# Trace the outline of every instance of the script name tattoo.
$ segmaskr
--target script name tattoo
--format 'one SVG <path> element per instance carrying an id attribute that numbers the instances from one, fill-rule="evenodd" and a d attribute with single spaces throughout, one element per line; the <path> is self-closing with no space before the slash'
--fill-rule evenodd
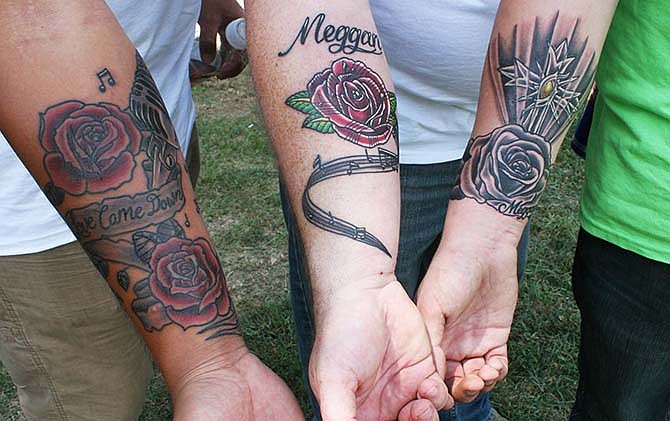
<path id="1" fill-rule="evenodd" d="M 587 97 L 593 82 L 595 70 L 595 54 L 589 46 L 588 39 L 581 33 L 579 19 L 563 19 L 557 12 L 550 20 L 537 19 L 529 27 L 516 24 L 510 38 L 505 38 L 500 34 L 492 40 L 484 72 L 494 88 L 500 119 L 505 123 L 487 134 L 471 139 L 464 155 L 463 167 L 452 194 L 454 200 L 469 198 L 492 207 L 502 214 L 520 219 L 527 219 L 538 203 L 547 181 L 552 159 L 552 149 L 567 131 L 576 111 Z"/>
<path id="2" fill-rule="evenodd" d="M 350 55 L 356 53 L 368 53 L 376 55 L 384 54 L 380 38 L 376 33 L 358 28 L 354 26 L 341 25 L 337 27 L 331 24 L 324 25 L 326 18 L 325 13 L 319 13 L 314 18 L 306 17 L 301 28 L 290 46 L 285 50 L 278 53 L 280 57 L 287 55 L 298 42 L 304 46 L 312 33 L 315 43 L 320 44 L 324 42 L 328 44 L 328 51 L 333 54 L 343 54 Z"/>
<path id="3" fill-rule="evenodd" d="M 85 103 L 78 100 L 69 100 L 53 105 L 40 114 L 39 141 L 46 153 L 43 162 L 50 179 L 44 190 L 50 201 L 58 207 L 69 197 L 83 196 L 97 198 L 84 207 L 68 210 L 64 218 L 102 275 L 115 281 L 135 314 L 147 332 L 161 331 L 168 326 L 177 326 L 183 330 L 194 329 L 207 340 L 228 335 L 239 335 L 239 325 L 218 257 L 208 239 L 187 234 L 191 223 L 183 212 L 186 202 L 182 184 L 186 170 L 178 163 L 179 145 L 166 108 L 142 58 L 137 53 L 135 73 L 127 109 L 111 103 Z M 104 93 L 105 81 L 112 87 L 116 83 L 107 68 L 97 74 L 101 84 L 99 90 Z M 142 184 L 145 188 L 133 195 L 119 193 L 119 189 L 129 183 Z"/>
<path id="4" fill-rule="evenodd" d="M 314 203 L 310 195 L 310 190 L 319 183 L 339 177 L 376 173 L 397 172 L 399 167 L 398 156 L 389 150 L 380 147 L 388 142 L 393 136 L 397 141 L 396 96 L 387 90 L 381 77 L 361 61 L 355 61 L 348 58 L 341 58 L 334 61 L 329 68 L 315 75 L 307 85 L 307 89 L 291 95 L 285 102 L 288 106 L 306 115 L 301 127 L 325 134 L 335 134 L 344 140 L 355 144 L 363 148 L 364 154 L 337 158 L 324 163 L 318 155 L 313 164 L 313 171 L 308 180 L 302 198 L 302 206 L 305 217 L 310 223 L 323 230 L 376 248 L 391 258 L 390 253 L 385 245 L 364 227 L 353 224 Z M 369 153 L 369 151 L 378 147 L 377 154 Z"/>

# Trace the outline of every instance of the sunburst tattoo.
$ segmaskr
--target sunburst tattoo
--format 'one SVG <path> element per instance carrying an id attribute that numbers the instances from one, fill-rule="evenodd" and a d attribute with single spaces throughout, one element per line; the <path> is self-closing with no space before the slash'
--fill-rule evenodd
<path id="1" fill-rule="evenodd" d="M 595 71 L 595 54 L 588 44 L 588 39 L 580 29 L 580 19 L 560 19 L 557 12 L 552 19 L 546 20 L 538 17 L 532 22 L 523 22 L 516 25 L 508 38 L 499 34 L 492 40 L 484 75 L 495 95 L 501 125 L 489 133 L 472 138 L 463 157 L 464 164 L 451 197 L 456 200 L 469 198 L 493 208 L 501 214 L 522 219 L 528 218 L 536 206 L 545 187 L 552 162 L 552 151 L 566 132 L 582 101 L 591 88 Z"/>
<path id="2" fill-rule="evenodd" d="M 570 66 L 576 58 L 568 55 L 568 41 L 564 40 L 556 46 L 549 45 L 548 51 L 544 65 L 536 61 L 535 71 L 517 58 L 513 65 L 499 68 L 499 72 L 505 77 L 510 79 L 504 86 L 528 89 L 527 95 L 520 96 L 517 100 L 526 102 L 521 117 L 521 124 L 531 132 L 538 133 L 549 115 L 558 123 L 562 114 L 574 112 L 578 108 L 581 97 L 581 93 L 571 90 L 569 86 L 580 79 L 574 75 L 574 68 L 570 71 Z"/>

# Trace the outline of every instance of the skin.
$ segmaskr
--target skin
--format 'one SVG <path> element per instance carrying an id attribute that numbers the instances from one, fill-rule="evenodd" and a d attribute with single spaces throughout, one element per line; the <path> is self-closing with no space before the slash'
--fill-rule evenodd
<path id="1" fill-rule="evenodd" d="M 73 100 L 88 104 L 112 104 L 120 110 L 128 110 L 132 83 L 136 82 L 139 65 L 134 48 L 103 1 L 6 1 L 0 13 L 2 54 L 8 54 L 0 63 L 0 70 L 4 76 L 0 82 L 0 100 L 5 105 L 0 112 L 0 128 L 28 169 L 43 188 L 54 176 L 43 164 L 45 153 L 39 134 L 40 114 L 50 106 Z M 214 331 L 224 334 L 209 340 L 182 318 L 170 321 L 156 329 L 147 329 L 141 315 L 132 307 L 137 297 L 132 289 L 153 272 L 165 281 L 166 276 L 151 270 L 134 253 L 124 257 L 121 247 L 110 247 L 104 258 L 108 274 L 107 280 L 145 340 L 166 381 L 173 402 L 176 419 L 233 419 L 250 420 L 263 419 L 296 420 L 302 418 L 297 402 L 283 381 L 251 354 L 235 325 L 234 309 L 229 304 L 221 304 L 219 311 L 227 311 L 232 327 Z M 99 192 L 86 191 L 79 195 L 64 194 L 56 209 L 63 215 L 73 210 L 120 198 L 137 197 L 147 192 L 147 182 L 138 169 L 127 182 Z M 196 205 L 194 193 L 185 171 L 181 153 L 177 153 L 176 168 L 183 193 L 183 207 L 173 216 L 183 230 L 182 236 L 206 245 L 212 243 Z M 95 74 L 107 67 L 117 83 L 100 92 Z M 107 233 L 113 239 L 130 241 L 133 234 L 142 232 L 128 226 L 125 233 L 112 235 L 95 227 L 90 234 L 97 238 Z M 116 263 L 125 259 L 137 268 L 127 269 L 127 291 L 118 284 L 116 274 L 124 266 Z M 161 122 L 169 140 L 157 142 L 169 149 L 167 143 L 175 143 L 168 117 Z M 82 245 L 90 253 L 101 254 L 94 244 L 81 236 Z M 221 291 L 225 291 L 225 278 L 211 276 L 210 281 Z M 213 273 L 222 273 L 217 260 L 210 257 L 207 264 Z M 9 56 L 11 52 L 30 49 L 31 55 Z M 24 69 L 49 69 L 49 71 L 28 72 Z M 206 261 L 202 256 L 198 262 L 202 270 Z M 157 131 L 143 128 L 154 136 L 160 135 Z M 179 234 L 171 233 L 171 240 L 178 241 Z M 143 151 L 133 159 L 145 159 Z M 165 221 L 156 219 L 148 222 L 158 224 Z M 145 88 L 151 89 L 151 82 L 146 82 Z"/>
<path id="2" fill-rule="evenodd" d="M 203 0 L 201 10 L 200 16 L 198 20 L 201 30 L 200 37 L 200 52 L 203 63 L 211 63 L 215 60 L 217 52 L 217 35 L 220 36 L 224 60 L 217 73 L 218 79 L 225 79 L 234 77 L 244 70 L 248 60 L 245 52 L 234 50 L 226 41 L 225 34 L 225 30 L 228 24 L 234 20 L 239 18 L 244 17 L 244 11 L 238 3 L 234 0 Z"/>
<path id="3" fill-rule="evenodd" d="M 527 220 L 504 215 L 487 204 L 470 197 L 450 201 L 441 242 L 418 292 L 417 301 L 433 343 L 443 351 L 446 357 L 446 379 L 456 400 L 470 401 L 481 391 L 491 390 L 509 371 L 507 343 L 517 299 L 516 248 Z M 514 26 L 519 24 L 518 41 L 521 46 L 530 43 L 528 28 L 537 20 L 548 22 L 559 12 L 559 25 L 572 24 L 579 19 L 581 35 L 588 39 L 589 51 L 597 62 L 617 1 L 554 1 L 549 8 L 543 3 L 519 0 L 502 0 L 491 36 L 509 37 L 514 31 Z M 485 135 L 496 128 L 511 123 L 500 111 L 490 70 L 499 68 L 489 57 L 483 73 L 479 105 L 472 138 Z M 545 140 L 551 143 L 551 160 L 554 160 L 565 135 L 564 130 Z M 567 128 L 576 115 L 577 109 L 561 114 L 561 124 Z M 491 53 L 499 51 L 493 46 Z"/>
<path id="4" fill-rule="evenodd" d="M 293 43 L 306 18 L 323 13 L 327 16 L 326 24 L 341 25 L 376 32 L 367 2 L 348 0 L 335 4 L 326 1 L 304 2 L 255 0 L 247 2 L 249 52 L 257 91 L 285 185 L 297 218 L 307 257 L 314 302 L 316 337 L 309 368 L 310 383 L 319 402 L 324 420 L 380 420 L 437 419 L 437 409 L 453 406 L 453 402 L 437 369 L 441 356 L 434 356 L 428 335 L 418 310 L 394 277 L 393 271 L 398 241 L 399 217 L 399 181 L 397 172 L 361 174 L 324 181 L 310 190 L 310 198 L 320 207 L 374 234 L 388 250 L 390 257 L 377 248 L 325 230 L 309 222 L 302 212 L 301 200 L 316 157 L 320 156 L 323 162 L 365 154 L 365 148 L 334 133 L 326 134 L 302 127 L 306 115 L 287 106 L 285 100 L 305 88 L 310 80 L 345 54 L 328 52 L 329 42 L 316 43 L 312 32 L 304 44 L 298 43 L 285 55 L 278 55 Z M 393 90 L 384 55 L 355 52 L 345 57 L 363 63 L 381 77 L 388 92 Z M 381 146 L 397 155 L 395 140 L 390 139 Z M 376 147 L 368 150 L 376 155 Z"/>

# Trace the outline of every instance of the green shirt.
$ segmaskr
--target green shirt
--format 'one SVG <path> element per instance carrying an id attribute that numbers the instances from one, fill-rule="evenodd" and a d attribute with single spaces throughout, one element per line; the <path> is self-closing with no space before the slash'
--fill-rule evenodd
<path id="1" fill-rule="evenodd" d="M 581 203 L 581 218 L 583 228 L 593 235 L 653 260 L 670 263 L 670 3 L 666 0 L 620 0 L 605 44 L 596 78 L 599 90 L 587 151 L 586 180 Z"/>

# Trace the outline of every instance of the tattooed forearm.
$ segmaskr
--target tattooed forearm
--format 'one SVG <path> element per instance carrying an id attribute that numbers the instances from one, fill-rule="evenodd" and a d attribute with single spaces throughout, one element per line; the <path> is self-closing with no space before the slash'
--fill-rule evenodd
<path id="1" fill-rule="evenodd" d="M 325 134 L 335 134 L 341 138 L 364 148 L 365 155 L 342 157 L 323 164 L 318 156 L 314 163 L 314 170 L 308 180 L 302 199 L 303 212 L 309 222 L 326 231 L 339 235 L 348 237 L 358 242 L 375 247 L 390 257 L 390 253 L 380 240 L 365 229 L 333 215 L 317 206 L 310 197 L 310 189 L 320 182 L 337 177 L 362 174 L 392 172 L 398 170 L 398 156 L 389 150 L 379 148 L 377 155 L 368 154 L 368 150 L 385 144 L 393 137 L 397 139 L 396 96 L 387 90 L 381 77 L 363 63 L 346 58 L 342 58 L 333 62 L 331 67 L 315 75 L 307 86 L 307 90 L 296 93 L 286 100 L 287 105 L 307 115 L 303 123 L 303 127 Z"/>
<path id="2" fill-rule="evenodd" d="M 103 275 L 114 280 L 121 298 L 130 302 L 129 306 L 148 332 L 159 331 L 168 326 L 175 326 L 184 330 L 195 328 L 208 339 L 239 333 L 239 327 L 219 261 L 209 240 L 200 231 L 189 235 L 190 223 L 184 212 L 188 202 L 183 187 L 185 170 L 179 162 L 179 144 L 167 111 L 140 54 L 129 99 L 129 107 L 125 109 L 111 103 L 85 103 L 75 100 L 65 101 L 50 107 L 40 114 L 39 141 L 45 151 L 44 166 L 50 179 L 44 191 L 55 206 L 63 205 L 70 197 L 86 198 L 84 207 L 70 208 L 64 218 Z M 117 84 L 107 68 L 97 74 L 102 92 L 106 89 L 104 76 L 109 87 Z"/>
<path id="3" fill-rule="evenodd" d="M 538 18 L 530 30 L 524 32 L 518 25 L 509 39 L 498 36 L 492 40 L 484 76 L 491 80 L 495 91 L 500 118 L 505 124 L 485 135 L 476 137 L 471 140 L 464 156 L 464 165 L 451 199 L 470 198 L 494 208 L 502 214 L 523 219 L 528 217 L 538 202 L 546 183 L 552 158 L 552 146 L 562 138 L 582 100 L 586 98 L 594 77 L 595 67 L 595 54 L 588 46 L 588 40 L 579 33 L 579 20 L 561 19 L 557 13 L 548 23 Z"/>
<path id="4" fill-rule="evenodd" d="M 312 33 L 315 44 L 327 43 L 329 52 L 333 54 L 344 54 L 349 55 L 355 53 L 368 53 L 376 55 L 381 55 L 383 51 L 380 39 L 376 33 L 351 26 L 341 25 L 337 27 L 331 24 L 324 25 L 327 16 L 323 13 L 319 13 L 314 18 L 306 17 L 302 26 L 292 43 L 286 50 L 279 52 L 280 57 L 287 55 L 294 47 L 298 42 L 304 46 Z"/>

